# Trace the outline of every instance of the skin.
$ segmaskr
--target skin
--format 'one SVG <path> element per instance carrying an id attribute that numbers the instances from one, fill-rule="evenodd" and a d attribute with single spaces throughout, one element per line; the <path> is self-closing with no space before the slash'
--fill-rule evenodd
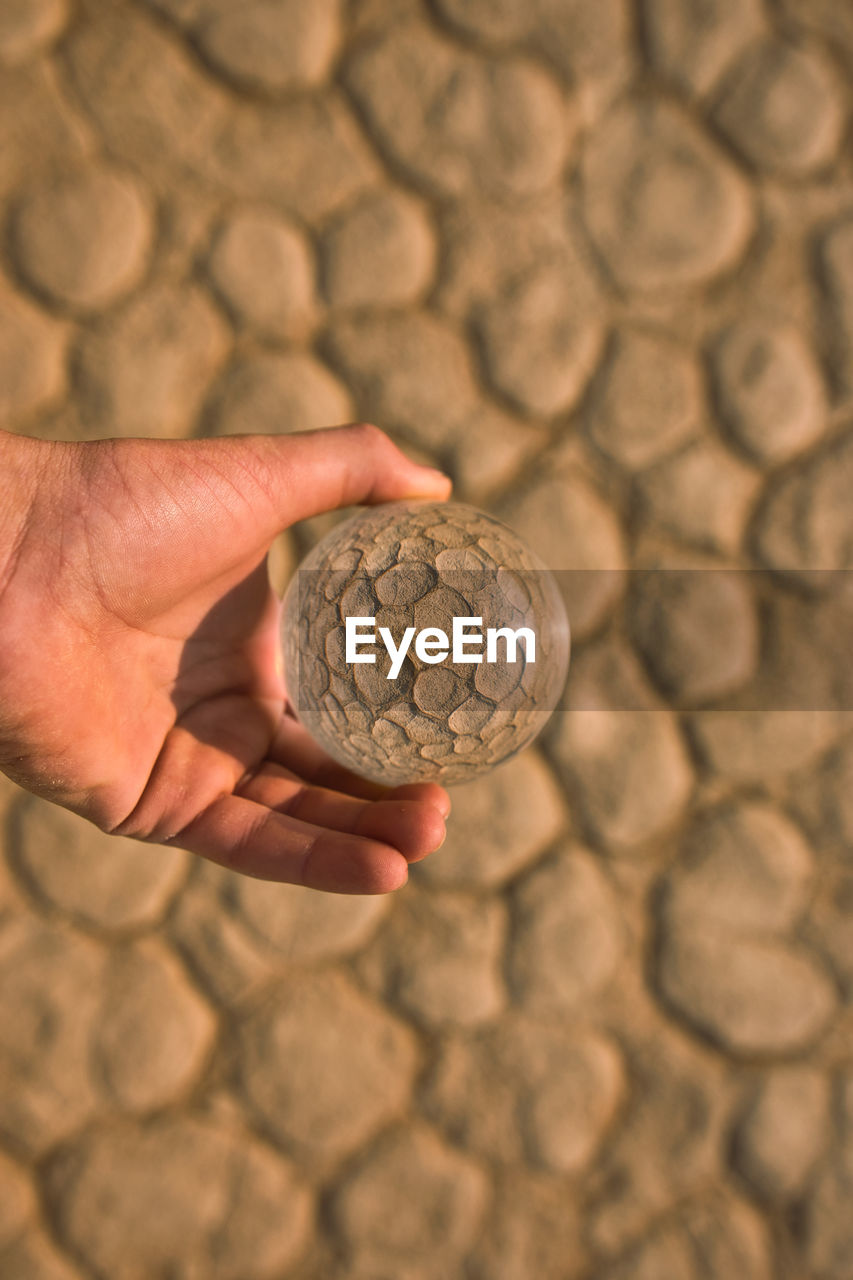
<path id="1" fill-rule="evenodd" d="M 340 893 L 386 893 L 406 883 L 408 865 L 441 845 L 450 801 L 436 783 L 381 788 L 346 771 L 314 745 L 289 708 L 278 656 L 279 601 L 268 580 L 267 555 L 274 537 L 294 522 L 339 507 L 412 498 L 447 499 L 449 478 L 410 462 L 377 427 L 361 424 L 282 437 L 250 436 L 198 441 L 108 440 L 83 443 L 46 442 L 0 432 L 0 769 L 21 786 L 81 815 L 109 833 L 180 847 L 247 875 Z"/>

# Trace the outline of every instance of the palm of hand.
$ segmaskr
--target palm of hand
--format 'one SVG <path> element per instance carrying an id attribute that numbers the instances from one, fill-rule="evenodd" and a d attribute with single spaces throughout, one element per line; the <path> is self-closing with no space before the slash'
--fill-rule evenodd
<path id="1" fill-rule="evenodd" d="M 45 540 L 37 514 L 18 558 L 16 597 L 28 601 L 10 625 L 19 693 L 13 737 L 19 750 L 7 771 L 25 786 L 87 816 L 109 831 L 182 846 L 249 874 L 349 892 L 383 892 L 405 881 L 406 863 L 424 855 L 440 841 L 447 795 L 432 784 L 384 791 L 342 770 L 315 746 L 286 707 L 286 694 L 277 665 L 279 603 L 269 584 L 265 555 L 281 524 L 281 504 L 264 465 L 258 465 L 243 441 L 184 444 L 128 441 L 85 446 L 84 464 L 63 476 L 63 498 L 45 491 L 34 509 L 59 518 L 52 538 Z"/>

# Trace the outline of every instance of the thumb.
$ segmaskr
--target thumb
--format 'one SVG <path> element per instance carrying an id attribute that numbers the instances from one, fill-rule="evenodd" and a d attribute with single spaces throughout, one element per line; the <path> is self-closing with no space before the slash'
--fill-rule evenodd
<path id="1" fill-rule="evenodd" d="M 341 507 L 416 498 L 447 500 L 453 483 L 442 472 L 418 464 L 406 457 L 384 432 L 371 424 L 353 424 L 281 436 L 260 435 L 223 438 L 215 443 L 243 450 L 241 461 L 249 459 L 264 489 L 273 496 L 273 506 L 278 524 L 277 532 L 300 520 Z"/>

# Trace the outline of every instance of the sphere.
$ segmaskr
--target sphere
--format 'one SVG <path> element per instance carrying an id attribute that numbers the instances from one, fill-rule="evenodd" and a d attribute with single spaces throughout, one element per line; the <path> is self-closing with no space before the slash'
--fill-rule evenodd
<path id="1" fill-rule="evenodd" d="M 367 508 L 334 528 L 302 561 L 285 593 L 282 612 L 282 640 L 285 681 L 292 706 L 309 733 L 334 759 L 359 775 L 386 785 L 431 780 L 453 784 L 484 774 L 527 746 L 543 728 L 563 692 L 569 660 L 569 624 L 554 576 L 512 530 L 488 514 L 466 504 L 408 501 Z"/>

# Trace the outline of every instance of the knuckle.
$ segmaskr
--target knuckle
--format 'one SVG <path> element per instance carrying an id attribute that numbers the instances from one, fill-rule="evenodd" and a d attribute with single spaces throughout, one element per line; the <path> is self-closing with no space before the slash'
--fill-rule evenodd
<path id="1" fill-rule="evenodd" d="M 379 427 L 375 424 L 370 422 L 360 422 L 355 424 L 353 429 L 362 436 L 367 444 L 375 448 L 386 448 L 390 447 L 392 443 L 386 433 Z"/>

